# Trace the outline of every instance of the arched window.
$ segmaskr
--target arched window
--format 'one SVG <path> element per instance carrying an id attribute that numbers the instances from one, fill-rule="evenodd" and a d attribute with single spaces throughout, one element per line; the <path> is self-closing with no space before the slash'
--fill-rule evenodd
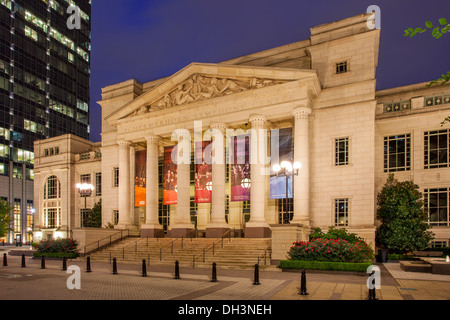
<path id="1" fill-rule="evenodd" d="M 53 175 L 53 176 L 48 177 L 47 181 L 44 186 L 44 199 L 56 199 L 61 197 L 61 186 L 59 181 L 57 177 Z"/>

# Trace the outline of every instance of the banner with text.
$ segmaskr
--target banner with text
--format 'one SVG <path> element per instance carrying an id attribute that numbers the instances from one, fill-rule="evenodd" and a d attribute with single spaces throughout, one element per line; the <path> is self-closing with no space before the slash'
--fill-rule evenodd
<path id="1" fill-rule="evenodd" d="M 145 150 L 135 152 L 135 182 L 134 186 L 135 190 L 135 207 L 146 206 L 146 150 Z"/>
<path id="2" fill-rule="evenodd" d="M 164 165 L 163 188 L 163 204 L 166 205 L 177 204 L 177 193 L 176 189 L 177 185 L 177 166 L 172 160 L 172 151 L 178 147 L 174 146 L 169 147 L 164 147 Z M 173 153 L 176 154 L 176 149 Z"/>
<path id="3" fill-rule="evenodd" d="M 211 203 L 212 177 L 212 165 L 206 162 L 212 163 L 209 161 L 205 161 L 206 157 L 204 157 L 205 148 L 207 148 L 211 143 L 211 141 L 205 141 L 201 142 L 196 142 L 195 145 L 195 203 Z"/>
<path id="4" fill-rule="evenodd" d="M 230 160 L 229 176 L 231 188 L 230 201 L 250 201 L 250 189 L 251 183 L 250 178 L 250 134 L 237 136 L 231 137 Z"/>
<path id="5" fill-rule="evenodd" d="M 284 161 L 292 161 L 293 157 L 293 149 L 292 128 L 285 128 L 279 129 L 271 130 L 271 167 L 275 164 L 280 164 Z M 281 175 L 277 177 L 271 168 L 270 187 L 270 199 L 286 199 L 286 177 Z M 292 198 L 293 194 L 292 189 L 292 175 L 288 180 L 288 198 Z"/>

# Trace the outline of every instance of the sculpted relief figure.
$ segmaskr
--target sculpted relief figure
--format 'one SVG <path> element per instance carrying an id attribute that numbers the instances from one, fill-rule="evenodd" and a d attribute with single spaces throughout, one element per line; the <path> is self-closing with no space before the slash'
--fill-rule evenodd
<path id="1" fill-rule="evenodd" d="M 263 79 L 254 77 L 246 80 L 233 80 L 226 78 L 209 77 L 199 74 L 194 74 L 185 81 L 177 86 L 178 87 L 151 105 L 150 107 L 144 106 L 135 111 L 132 115 L 140 115 L 155 110 L 160 110 L 194 102 L 228 95 L 252 89 L 257 89 L 281 83 L 283 81 L 276 81 L 268 79 Z"/>

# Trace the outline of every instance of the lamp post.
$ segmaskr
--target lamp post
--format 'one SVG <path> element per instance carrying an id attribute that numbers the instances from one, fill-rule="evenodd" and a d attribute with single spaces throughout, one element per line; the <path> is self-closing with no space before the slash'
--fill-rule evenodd
<path id="1" fill-rule="evenodd" d="M 84 197 L 85 199 L 85 209 L 84 213 L 85 215 L 87 211 L 87 207 L 86 198 L 89 196 L 91 196 L 94 189 L 94 187 L 92 184 L 82 183 L 83 184 L 79 183 L 75 186 L 78 188 L 80 196 Z"/>
<path id="2" fill-rule="evenodd" d="M 298 175 L 299 170 L 301 167 L 301 163 L 299 162 L 282 161 L 281 164 L 274 164 L 272 168 L 278 178 L 278 176 L 285 176 L 286 186 L 285 192 L 286 200 L 285 214 L 283 220 L 284 224 L 289 224 L 288 205 L 288 181 L 289 177 L 294 177 L 292 176 Z"/>

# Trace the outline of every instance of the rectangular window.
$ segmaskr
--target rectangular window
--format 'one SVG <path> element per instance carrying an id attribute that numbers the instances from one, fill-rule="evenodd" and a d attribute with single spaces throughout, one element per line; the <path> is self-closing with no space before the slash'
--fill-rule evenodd
<path id="1" fill-rule="evenodd" d="M 47 210 L 47 228 L 56 228 L 60 226 L 60 212 L 58 208 L 50 208 L 48 209 Z"/>
<path id="2" fill-rule="evenodd" d="M 286 217 L 286 208 L 287 210 L 287 218 L 290 222 L 291 221 L 293 217 L 293 200 L 292 198 L 288 198 L 286 203 L 286 199 L 277 199 L 278 207 L 278 213 L 279 213 L 278 218 L 278 222 L 279 224 L 283 224 L 287 221 L 285 221 Z"/>
<path id="3" fill-rule="evenodd" d="M 339 139 L 335 139 L 335 165 L 338 166 L 348 165 L 349 163 L 349 138 L 337 138 Z"/>
<path id="4" fill-rule="evenodd" d="M 335 199 L 335 226 L 348 226 L 348 215 L 349 211 L 348 204 L 348 199 L 344 198 L 346 199 Z"/>
<path id="5" fill-rule="evenodd" d="M 113 171 L 113 187 L 119 187 L 119 168 L 114 168 Z"/>
<path id="6" fill-rule="evenodd" d="M 425 132 L 424 137 L 424 165 L 425 169 L 438 168 L 445 167 L 449 167 L 449 142 L 450 138 L 449 131 L 448 129 L 444 130 Z"/>
<path id="7" fill-rule="evenodd" d="M 91 174 L 84 174 L 80 175 L 80 182 L 83 183 L 89 183 L 87 184 L 91 183 Z"/>
<path id="8" fill-rule="evenodd" d="M 80 209 L 80 226 L 84 228 L 87 227 L 87 214 L 89 210 L 90 209 L 86 209 L 82 208 L 84 209 Z"/>
<path id="9" fill-rule="evenodd" d="M 435 226 L 449 226 L 449 188 L 438 188 L 434 189 L 424 189 L 424 206 L 428 214 L 428 221 L 430 225 Z"/>
<path id="10" fill-rule="evenodd" d="M 336 74 L 340 74 L 345 73 L 349 70 L 348 69 L 347 61 L 342 62 L 336 63 Z"/>
<path id="11" fill-rule="evenodd" d="M 114 225 L 117 225 L 119 221 L 119 210 L 113 210 L 113 213 Z"/>
<path id="12" fill-rule="evenodd" d="M 13 209 L 14 213 L 14 232 L 16 233 L 20 233 L 21 231 L 21 199 L 14 198 L 14 205 Z"/>
<path id="13" fill-rule="evenodd" d="M 101 196 L 102 192 L 101 173 L 102 172 L 97 172 L 99 173 L 96 173 L 95 191 L 95 193 L 96 196 Z"/>
<path id="14" fill-rule="evenodd" d="M 411 169 L 411 143 L 410 134 L 405 134 L 403 135 L 398 135 L 386 137 L 384 139 L 384 172 L 407 171 Z"/>

